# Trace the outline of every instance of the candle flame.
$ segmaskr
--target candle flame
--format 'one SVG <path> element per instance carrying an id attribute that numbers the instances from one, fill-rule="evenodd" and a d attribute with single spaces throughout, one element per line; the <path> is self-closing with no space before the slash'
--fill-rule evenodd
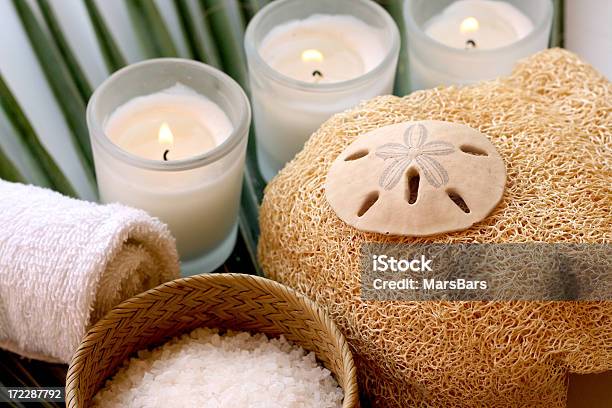
<path id="1" fill-rule="evenodd" d="M 473 17 L 467 17 L 462 21 L 460 25 L 460 29 L 461 33 L 468 33 L 477 31 L 479 28 L 479 23 L 477 19 Z"/>
<path id="2" fill-rule="evenodd" d="M 322 53 L 318 50 L 314 49 L 308 49 L 303 51 L 301 57 L 304 62 L 309 62 L 313 61 L 315 62 L 319 62 L 323 61 L 324 57 Z"/>
<path id="3" fill-rule="evenodd" d="M 166 122 L 165 123 L 164 121 L 160 127 L 158 135 L 158 141 L 161 145 L 172 146 L 174 138 L 171 130 L 169 126 Z"/>

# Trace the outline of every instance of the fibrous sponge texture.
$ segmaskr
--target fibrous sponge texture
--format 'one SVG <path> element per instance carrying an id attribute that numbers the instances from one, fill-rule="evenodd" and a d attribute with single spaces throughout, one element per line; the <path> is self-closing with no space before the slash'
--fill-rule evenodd
<path id="1" fill-rule="evenodd" d="M 536 242 L 611 243 L 612 234 L 612 83 L 568 51 L 556 49 L 541 52 L 520 63 L 511 76 L 462 88 L 452 87 L 415 92 L 403 98 L 382 96 L 331 118 L 310 138 L 302 152 L 268 185 L 260 214 L 261 233 L 258 256 L 267 275 L 303 292 L 325 308 L 343 331 L 353 350 L 358 365 L 361 388 L 375 407 L 562 407 L 566 404 L 567 373 L 593 373 L 612 369 L 612 302 L 371 302 L 360 299 L 361 245 L 367 242 L 422 243 L 497 243 Z M 466 124 L 487 135 L 503 157 L 508 174 L 504 198 L 488 218 L 464 231 L 423 238 L 391 237 L 359 231 L 341 221 L 326 202 L 324 188 L 326 175 L 334 159 L 359 135 L 390 124 L 419 120 L 440 120 Z"/>

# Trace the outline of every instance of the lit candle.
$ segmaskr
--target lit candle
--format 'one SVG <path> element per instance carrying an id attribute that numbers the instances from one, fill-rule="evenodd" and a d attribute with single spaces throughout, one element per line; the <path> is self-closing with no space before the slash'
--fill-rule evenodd
<path id="1" fill-rule="evenodd" d="M 439 14 L 430 19 L 425 25 L 425 33 L 439 42 L 454 48 L 465 48 L 492 49 L 502 47 L 513 43 L 527 36 L 533 29 L 533 24 L 529 18 L 513 5 L 502 1 L 480 0 L 459 0 L 452 3 Z"/>
<path id="2" fill-rule="evenodd" d="M 547 47 L 552 19 L 552 4 L 550 0 L 527 1 L 521 0 L 496 1 L 490 0 L 456 0 L 440 11 L 440 3 L 424 0 L 405 0 L 405 16 L 412 88 L 417 89 L 430 88 L 440 85 L 465 84 L 509 74 L 517 60 L 528 56 Z"/>
<path id="3" fill-rule="evenodd" d="M 306 2 L 299 0 L 280 0 L 269 4 L 256 15 L 249 25 L 245 38 L 255 120 L 258 164 L 263 176 L 268 181 L 302 148 L 305 141 L 331 115 L 349 108 L 363 100 L 392 92 L 399 47 L 399 32 L 390 16 L 377 4 L 368 0 L 339 0 L 332 2 L 317 0 Z"/>
<path id="4" fill-rule="evenodd" d="M 384 35 L 379 30 L 352 16 L 346 15 L 312 15 L 304 19 L 292 21 L 278 25 L 265 36 L 259 48 L 260 55 L 276 71 L 286 76 L 300 81 L 312 83 L 331 83 L 345 81 L 358 77 L 375 68 L 385 57 Z"/>
<path id="5" fill-rule="evenodd" d="M 208 272 L 222 264 L 232 251 L 236 237 L 238 210 L 250 113 L 247 99 L 239 86 L 223 73 L 198 62 L 174 59 L 161 59 L 135 64 L 116 73 L 97 90 L 88 106 L 88 116 L 100 196 L 103 202 L 119 202 L 143 209 L 167 223 L 176 239 L 185 274 Z"/>
<path id="6" fill-rule="evenodd" d="M 181 160 L 204 153 L 221 144 L 231 134 L 233 127 L 228 117 L 218 105 L 182 84 L 176 84 L 171 87 L 152 94 L 137 97 L 118 107 L 109 117 L 105 126 L 105 133 L 113 142 L 124 150 L 142 158 L 153 160 Z"/>

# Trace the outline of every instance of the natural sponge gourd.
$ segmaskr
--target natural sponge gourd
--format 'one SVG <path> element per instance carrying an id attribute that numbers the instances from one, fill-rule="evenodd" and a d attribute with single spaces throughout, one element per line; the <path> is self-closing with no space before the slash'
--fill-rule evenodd
<path id="1" fill-rule="evenodd" d="M 367 242 L 420 243 L 504 243 L 535 242 L 610 243 L 612 239 L 612 83 L 568 51 L 553 48 L 535 55 L 520 63 L 511 76 L 460 88 L 452 87 L 419 91 L 402 98 L 391 96 L 380 97 L 331 118 L 314 133 L 304 148 L 267 187 L 260 215 L 261 235 L 258 254 L 265 274 L 306 294 L 326 309 L 346 336 L 354 352 L 362 388 L 373 407 L 564 407 L 567 401 L 567 373 L 595 373 L 612 369 L 612 302 L 367 302 L 360 298 L 361 245 Z M 360 231 L 343 222 L 334 212 L 325 197 L 326 176 L 333 162 L 359 135 L 387 125 L 418 120 L 440 120 L 467 125 L 488 136 L 506 164 L 507 178 L 503 199 L 487 218 L 462 231 L 417 238 L 396 236 Z"/>

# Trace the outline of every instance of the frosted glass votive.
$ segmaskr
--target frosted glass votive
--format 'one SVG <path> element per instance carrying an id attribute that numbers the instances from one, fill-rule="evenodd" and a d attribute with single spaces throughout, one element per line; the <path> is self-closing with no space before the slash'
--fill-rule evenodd
<path id="1" fill-rule="evenodd" d="M 212 271 L 222 264 L 232 252 L 237 236 L 237 222 L 247 140 L 251 114 L 247 97 L 239 85 L 224 73 L 207 65 L 194 61 L 168 58 L 149 60 L 128 66 L 114 73 L 94 93 L 88 104 L 87 117 L 94 157 L 97 180 L 102 203 L 118 202 L 142 209 L 166 223 L 175 237 L 185 275 Z"/>
<path id="2" fill-rule="evenodd" d="M 552 23 L 553 9 L 552 0 L 509 0 L 499 1 L 477 0 L 404 0 L 404 17 L 409 58 L 409 69 L 412 90 L 432 88 L 441 85 L 462 85 L 509 75 L 517 61 L 548 47 Z M 434 20 L 440 26 L 436 19 L 451 6 L 458 6 L 466 11 L 455 28 L 449 27 L 447 36 L 452 35 L 451 29 L 456 30 L 456 39 L 467 39 L 465 47 L 451 46 L 453 38 L 444 42 L 434 39 L 431 34 L 426 32 Z M 512 42 L 500 41 L 501 46 L 495 47 L 495 41 L 486 37 L 487 47 L 481 48 L 461 31 L 474 32 L 494 26 L 503 27 L 511 32 L 516 29 L 516 40 Z M 448 19 L 448 24 L 453 24 L 451 15 Z M 530 28 L 522 34 L 526 25 Z M 515 28 L 511 27 L 513 22 L 517 22 Z M 528 25 L 523 21 L 526 17 Z"/>
<path id="3" fill-rule="evenodd" d="M 259 169 L 266 181 L 271 180 L 278 171 L 299 152 L 310 135 L 328 118 L 365 100 L 392 92 L 400 44 L 399 32 L 393 19 L 379 4 L 369 0 L 276 0 L 260 10 L 247 27 L 245 41 L 252 98 Z"/>

